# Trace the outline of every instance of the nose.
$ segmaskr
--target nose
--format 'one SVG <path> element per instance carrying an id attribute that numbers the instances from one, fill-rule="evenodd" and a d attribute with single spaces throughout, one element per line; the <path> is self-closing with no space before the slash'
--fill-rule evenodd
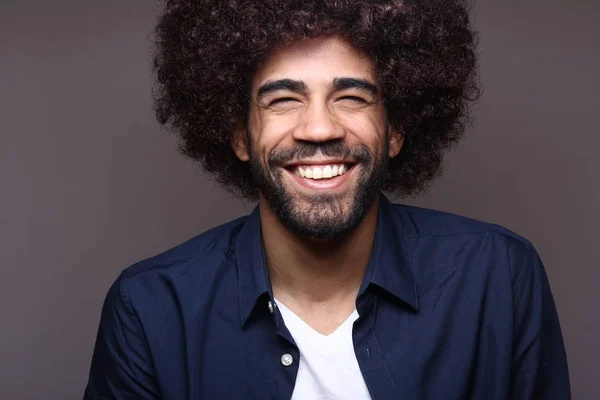
<path id="1" fill-rule="evenodd" d="M 299 125 L 293 132 L 294 139 L 298 141 L 324 142 L 341 139 L 345 136 L 345 130 L 325 104 L 317 104 L 313 103 L 306 109 Z"/>

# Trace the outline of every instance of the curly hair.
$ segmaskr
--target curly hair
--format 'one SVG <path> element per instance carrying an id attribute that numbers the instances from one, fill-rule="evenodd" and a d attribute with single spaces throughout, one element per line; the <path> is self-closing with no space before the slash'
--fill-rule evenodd
<path id="1" fill-rule="evenodd" d="M 389 124 L 404 135 L 404 145 L 399 155 L 390 161 L 389 170 L 382 189 L 393 196 L 409 196 L 423 192 L 430 182 L 441 174 L 444 153 L 459 141 L 469 120 L 469 103 L 477 99 L 480 92 L 477 74 L 476 35 L 469 23 L 469 5 L 467 0 L 223 0 L 168 0 L 157 25 L 153 69 L 156 75 L 155 106 L 157 120 L 179 136 L 181 152 L 197 161 L 227 189 L 247 199 L 256 199 L 258 193 L 252 182 L 249 166 L 238 159 L 232 149 L 231 142 L 237 126 L 246 121 L 249 104 L 249 90 L 253 76 L 261 64 L 281 44 L 303 38 L 337 34 L 349 41 L 354 47 L 370 56 L 374 62 L 382 87 Z"/>

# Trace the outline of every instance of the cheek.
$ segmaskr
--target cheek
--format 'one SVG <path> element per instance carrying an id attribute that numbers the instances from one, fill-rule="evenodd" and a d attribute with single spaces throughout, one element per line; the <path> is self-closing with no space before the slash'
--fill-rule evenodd
<path id="1" fill-rule="evenodd" d="M 353 118 L 347 118 L 343 121 L 344 125 L 347 129 L 348 135 L 347 139 L 358 144 L 366 145 L 373 151 L 380 151 L 386 139 L 386 124 L 384 119 L 380 117 L 372 115 L 360 115 Z"/>
<path id="2" fill-rule="evenodd" d="M 264 116 L 261 121 L 261 130 L 267 135 L 276 140 L 291 134 L 298 125 L 300 119 L 298 111 L 290 111 L 290 112 L 279 114 L 272 114 Z"/>
<path id="3" fill-rule="evenodd" d="M 261 126 L 256 128 L 255 136 L 258 147 L 266 156 L 273 150 L 279 147 L 284 147 L 289 144 L 293 139 L 292 133 L 295 126 L 294 123 L 284 118 L 277 120 L 273 119 L 265 122 Z"/>

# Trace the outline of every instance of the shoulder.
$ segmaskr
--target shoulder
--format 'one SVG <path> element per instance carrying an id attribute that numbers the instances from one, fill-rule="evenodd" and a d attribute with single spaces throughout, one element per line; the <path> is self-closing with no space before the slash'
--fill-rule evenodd
<path id="1" fill-rule="evenodd" d="M 120 310 L 123 317 L 130 316 L 151 331 L 160 327 L 161 321 L 165 321 L 177 310 L 200 306 L 209 302 L 217 287 L 231 289 L 237 281 L 237 272 L 234 246 L 239 232 L 248 217 L 242 217 L 211 229 L 159 254 L 136 263 L 124 269 L 114 282 L 105 300 L 105 309 Z"/>
<path id="2" fill-rule="evenodd" d="M 496 234 L 504 236 L 526 244 L 530 244 L 528 240 L 516 233 L 502 226 L 495 224 L 447 212 L 425 208 L 400 204 L 393 204 L 396 213 L 401 215 L 405 218 L 405 222 L 407 229 L 407 233 L 410 237 L 433 236 L 438 236 L 440 237 L 447 236 L 477 234 Z"/>
<path id="3" fill-rule="evenodd" d="M 232 262 L 233 250 L 237 234 L 248 217 L 244 216 L 206 231 L 176 246 L 156 255 L 138 262 L 126 268 L 122 271 L 115 284 L 123 295 L 134 294 L 138 297 L 142 291 L 150 295 L 166 290 L 174 284 L 178 284 L 183 276 L 198 278 L 199 274 L 206 278 L 211 278 L 206 274 L 211 275 L 217 274 L 225 268 L 236 265 Z M 215 280 L 209 279 L 205 281 L 207 285 Z M 194 280 L 202 283 L 202 278 Z"/>
<path id="4" fill-rule="evenodd" d="M 127 323 L 132 331 L 145 332 L 149 340 L 157 340 L 165 323 L 173 318 L 183 318 L 182 315 L 196 315 L 199 309 L 208 304 L 217 296 L 228 296 L 221 302 L 230 308 L 236 304 L 229 295 L 237 286 L 237 266 L 234 248 L 238 233 L 248 217 L 243 217 L 211 229 L 159 254 L 136 263 L 123 270 L 111 287 L 105 299 L 102 316 L 101 329 L 108 332 L 119 329 Z"/>
<path id="5" fill-rule="evenodd" d="M 400 204 L 393 204 L 394 214 L 402 217 L 408 238 L 440 238 L 458 236 L 490 236 L 501 237 L 508 241 L 513 242 L 526 247 L 531 246 L 531 242 L 524 237 L 500 225 L 471 218 L 447 212 L 419 207 Z"/>
<path id="6" fill-rule="evenodd" d="M 536 258 L 537 253 L 532 243 L 526 238 L 503 226 L 447 212 L 400 204 L 393 204 L 393 212 L 398 218 L 402 218 L 408 239 L 421 248 L 425 246 L 431 250 L 430 254 L 439 254 L 433 249 L 441 249 L 442 254 L 454 255 L 461 254 L 467 250 L 471 252 L 473 257 L 478 256 L 483 260 L 487 260 L 491 263 L 495 260 L 506 265 L 512 275 L 516 274 L 527 259 Z"/>

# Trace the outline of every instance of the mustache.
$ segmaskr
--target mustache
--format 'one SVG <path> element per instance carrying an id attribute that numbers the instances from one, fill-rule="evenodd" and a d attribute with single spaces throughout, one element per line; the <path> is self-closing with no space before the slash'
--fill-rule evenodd
<path id="1" fill-rule="evenodd" d="M 328 142 L 322 143 L 300 142 L 286 148 L 273 150 L 269 156 L 268 162 L 271 167 L 279 167 L 305 158 L 309 158 L 320 154 L 326 157 L 336 158 L 351 159 L 356 162 L 368 163 L 372 161 L 373 157 L 368 147 L 364 145 L 360 145 L 353 147 L 348 146 L 345 142 Z"/>

